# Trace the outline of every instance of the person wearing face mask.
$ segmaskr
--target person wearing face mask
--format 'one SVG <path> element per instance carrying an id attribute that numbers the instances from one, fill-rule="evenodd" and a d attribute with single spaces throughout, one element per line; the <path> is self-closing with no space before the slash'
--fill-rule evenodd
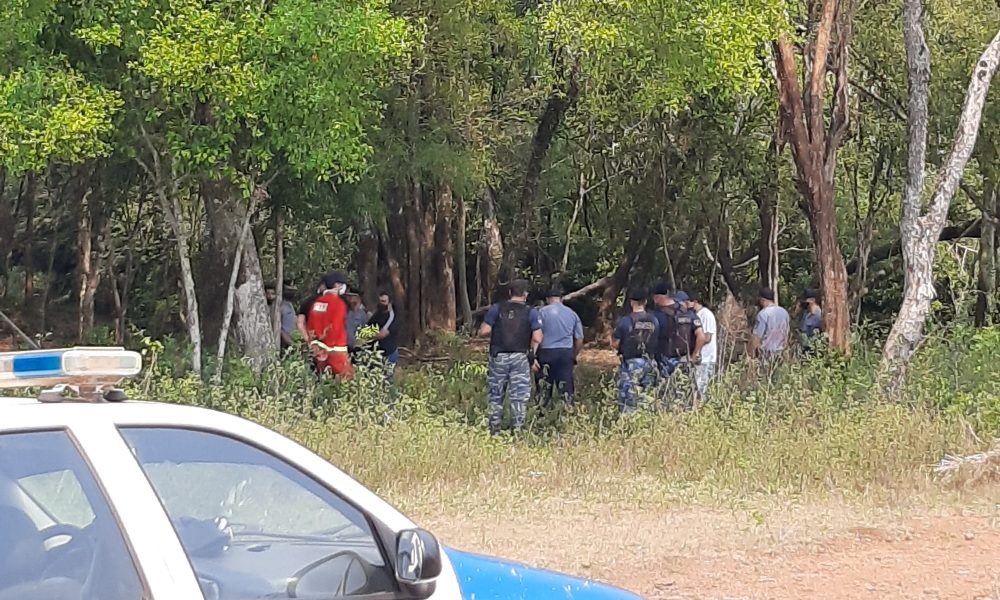
<path id="1" fill-rule="evenodd" d="M 390 294 L 386 291 L 380 291 L 378 298 L 378 304 L 375 312 L 368 321 L 368 325 L 377 327 L 376 342 L 386 361 L 389 365 L 390 377 L 400 358 L 399 349 L 399 336 L 402 325 L 398 315 L 394 309 Z"/>
<path id="2" fill-rule="evenodd" d="M 323 277 L 322 286 L 323 291 L 310 307 L 306 321 L 306 327 L 317 370 L 320 374 L 327 373 L 335 376 L 340 380 L 350 379 L 354 374 L 348 352 L 347 317 L 348 306 L 342 297 L 347 290 L 347 278 L 340 272 L 330 272 Z"/>

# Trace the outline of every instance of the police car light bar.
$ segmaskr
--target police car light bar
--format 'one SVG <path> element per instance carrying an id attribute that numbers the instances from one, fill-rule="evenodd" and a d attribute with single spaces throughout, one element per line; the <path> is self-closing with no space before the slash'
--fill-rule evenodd
<path id="1" fill-rule="evenodd" d="M 76 347 L 72 348 L 0 353 L 0 388 L 17 388 L 47 386 L 63 384 L 99 386 L 117 384 L 121 379 L 136 375 L 140 372 L 142 359 L 139 353 L 116 347 Z"/>

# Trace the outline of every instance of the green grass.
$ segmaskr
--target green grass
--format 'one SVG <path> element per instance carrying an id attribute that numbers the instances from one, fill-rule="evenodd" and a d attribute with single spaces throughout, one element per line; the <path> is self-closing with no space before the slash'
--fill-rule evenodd
<path id="1" fill-rule="evenodd" d="M 212 387 L 177 376 L 161 361 L 152 363 L 137 393 L 152 399 L 199 404 L 233 412 L 288 434 L 314 450 L 405 510 L 429 506 L 486 512 L 510 503 L 552 498 L 617 505 L 719 504 L 762 495 L 782 496 L 896 498 L 933 487 L 929 468 L 946 453 L 973 452 L 984 445 L 966 433 L 971 429 L 988 441 L 999 429 L 997 366 L 1000 338 L 992 329 L 979 332 L 957 332 L 931 340 L 912 365 L 906 403 L 888 403 L 875 394 L 874 356 L 862 351 L 849 360 L 825 357 L 785 368 L 777 385 L 759 386 L 737 367 L 726 373 L 708 406 L 695 413 L 650 415 L 624 421 L 617 418 L 610 373 L 584 372 L 578 415 L 533 416 L 530 430 L 524 437 L 491 439 L 486 433 L 485 376 L 476 356 L 439 368 L 409 368 L 396 395 L 389 395 L 378 372 L 361 370 L 356 380 L 345 385 L 316 384 L 298 361 L 290 360 L 259 376 L 235 371 L 222 386 Z"/>

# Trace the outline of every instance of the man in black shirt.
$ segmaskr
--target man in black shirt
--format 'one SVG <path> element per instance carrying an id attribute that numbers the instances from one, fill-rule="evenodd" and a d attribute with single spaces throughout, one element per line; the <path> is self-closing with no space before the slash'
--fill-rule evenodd
<path id="1" fill-rule="evenodd" d="M 386 291 L 380 291 L 378 299 L 378 305 L 377 309 L 368 322 L 368 326 L 376 326 L 379 330 L 376 336 L 377 345 L 389 366 L 389 377 L 391 378 L 396 365 L 400 359 L 399 348 L 399 336 L 402 325 L 398 314 L 394 309 L 390 294 Z"/>

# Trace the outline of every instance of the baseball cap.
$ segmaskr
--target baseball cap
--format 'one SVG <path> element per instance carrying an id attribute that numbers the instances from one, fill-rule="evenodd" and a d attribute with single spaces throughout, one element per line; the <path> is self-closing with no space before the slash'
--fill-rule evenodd
<path id="1" fill-rule="evenodd" d="M 647 289 L 640 287 L 639 288 L 635 288 L 630 291 L 628 298 L 631 301 L 645 301 L 647 298 Z"/>
<path id="2" fill-rule="evenodd" d="M 690 299 L 687 293 L 683 291 L 676 291 L 673 296 L 674 301 L 679 303 L 682 302 L 686 302 Z"/>
<path id="3" fill-rule="evenodd" d="M 652 291 L 653 295 L 664 295 L 668 296 L 671 295 L 671 288 L 666 282 L 662 282 L 658 283 L 654 286 Z"/>
<path id="4" fill-rule="evenodd" d="M 545 295 L 546 298 L 561 297 L 563 296 L 562 286 L 555 284 L 546 290 Z"/>
<path id="5" fill-rule="evenodd" d="M 774 301 L 775 295 L 774 291 L 771 289 L 766 287 L 762 287 L 759 291 L 759 297 L 770 301 Z"/>
<path id="6" fill-rule="evenodd" d="M 802 297 L 803 300 L 814 299 L 812 300 L 817 300 L 821 297 L 818 289 L 808 288 L 803 292 Z"/>
<path id="7" fill-rule="evenodd" d="M 347 278 L 343 273 L 336 271 L 332 271 L 323 276 L 322 281 L 327 288 L 331 288 L 339 284 L 347 284 Z"/>

